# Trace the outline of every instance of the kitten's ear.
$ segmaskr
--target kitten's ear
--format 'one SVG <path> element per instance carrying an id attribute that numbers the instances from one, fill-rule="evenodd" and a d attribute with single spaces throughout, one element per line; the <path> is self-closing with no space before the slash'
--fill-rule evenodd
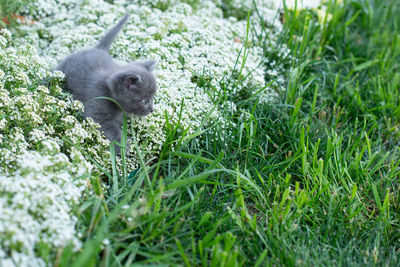
<path id="1" fill-rule="evenodd" d="M 135 85 L 142 82 L 141 76 L 137 74 L 133 74 L 135 75 L 130 75 L 126 77 L 125 81 L 125 85 L 128 89 L 131 85 Z"/>
<path id="2" fill-rule="evenodd" d="M 153 71 L 156 65 L 157 61 L 153 60 L 149 60 L 151 61 L 146 61 L 141 63 L 147 70 L 152 71 Z"/>

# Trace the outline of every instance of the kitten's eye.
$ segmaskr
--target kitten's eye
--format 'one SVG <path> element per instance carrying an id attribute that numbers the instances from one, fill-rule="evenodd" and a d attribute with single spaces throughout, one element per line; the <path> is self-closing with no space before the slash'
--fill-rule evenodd
<path id="1" fill-rule="evenodd" d="M 148 104 L 147 103 L 147 100 L 143 100 L 140 102 L 144 105 Z"/>

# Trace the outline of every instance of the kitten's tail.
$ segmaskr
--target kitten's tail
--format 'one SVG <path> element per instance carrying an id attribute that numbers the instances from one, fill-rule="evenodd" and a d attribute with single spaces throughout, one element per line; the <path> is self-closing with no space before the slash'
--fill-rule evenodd
<path id="1" fill-rule="evenodd" d="M 126 14 L 114 27 L 109 30 L 106 34 L 99 42 L 95 47 L 103 50 L 108 51 L 111 45 L 118 33 L 127 21 L 130 16 L 130 14 Z"/>

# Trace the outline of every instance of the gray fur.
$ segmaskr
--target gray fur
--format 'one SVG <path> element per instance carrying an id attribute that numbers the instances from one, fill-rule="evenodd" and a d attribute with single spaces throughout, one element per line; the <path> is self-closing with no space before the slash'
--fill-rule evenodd
<path id="1" fill-rule="evenodd" d="M 127 14 L 114 26 L 114 27 L 109 30 L 106 34 L 95 47 L 103 50 L 108 51 L 113 41 L 117 35 L 118 33 L 127 21 L 131 15 Z"/>
<path id="2" fill-rule="evenodd" d="M 85 104 L 84 117 L 90 117 L 101 125 L 101 129 L 110 141 L 121 141 L 121 129 L 123 118 L 122 110 L 116 104 L 109 100 L 103 99 L 92 100 L 97 97 L 105 97 L 112 98 L 121 105 L 125 112 L 141 116 L 147 115 L 153 111 L 153 98 L 157 87 L 155 79 L 151 72 L 156 64 L 156 61 L 136 62 L 132 62 L 125 65 L 118 65 L 107 52 L 112 42 L 129 17 L 129 15 L 125 15 L 115 27 L 111 28 L 95 47 L 90 49 L 78 52 L 69 56 L 60 63 L 56 68 L 61 71 L 66 75 L 66 86 L 72 93 L 74 97 Z M 117 154 L 121 150 L 116 147 Z"/>

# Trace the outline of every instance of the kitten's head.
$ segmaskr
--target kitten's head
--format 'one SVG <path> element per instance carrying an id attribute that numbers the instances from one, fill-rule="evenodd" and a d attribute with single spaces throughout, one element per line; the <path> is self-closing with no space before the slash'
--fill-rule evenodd
<path id="1" fill-rule="evenodd" d="M 148 61 L 144 62 L 134 62 L 121 67 L 121 69 L 111 75 L 106 82 L 111 92 L 112 98 L 120 104 L 127 113 L 131 113 L 139 116 L 143 116 L 147 115 L 153 111 L 153 100 L 157 87 L 155 79 L 152 73 L 151 73 L 155 66 L 156 61 Z"/>

